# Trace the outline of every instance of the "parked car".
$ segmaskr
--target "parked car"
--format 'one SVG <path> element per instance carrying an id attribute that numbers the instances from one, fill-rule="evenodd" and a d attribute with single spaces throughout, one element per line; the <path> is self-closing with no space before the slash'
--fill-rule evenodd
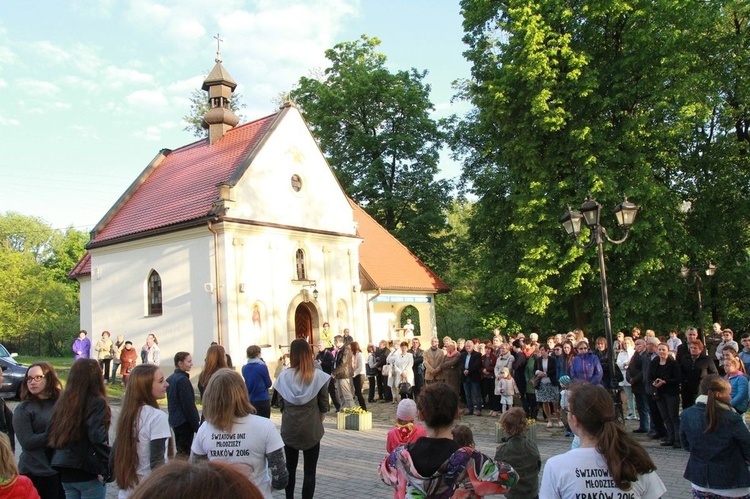
<path id="1" fill-rule="evenodd" d="M 3 381 L 0 390 L 0 397 L 4 398 L 19 397 L 21 384 L 24 380 L 28 367 L 18 363 L 15 359 L 16 353 L 12 354 L 0 343 L 0 365 L 3 369 Z"/>

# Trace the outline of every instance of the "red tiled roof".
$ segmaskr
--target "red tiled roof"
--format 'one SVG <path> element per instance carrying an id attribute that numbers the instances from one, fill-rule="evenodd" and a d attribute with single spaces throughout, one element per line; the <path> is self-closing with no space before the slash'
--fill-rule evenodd
<path id="1" fill-rule="evenodd" d="M 450 287 L 445 283 L 417 257 L 352 200 L 349 201 L 354 213 L 354 219 L 358 224 L 358 232 L 363 241 L 360 246 L 359 252 L 360 258 L 360 277 L 363 281 L 363 289 L 366 285 L 376 289 L 402 291 L 417 291 L 446 292 L 450 291 Z"/>
<path id="2" fill-rule="evenodd" d="M 91 254 L 87 251 L 72 270 L 66 276 L 71 279 L 75 279 L 80 276 L 87 275 L 91 275 Z"/>
<path id="3" fill-rule="evenodd" d="M 95 229 L 90 244 L 97 243 L 197 219 L 208 216 L 218 195 L 217 184 L 228 182 L 238 170 L 243 167 L 246 159 L 261 140 L 279 113 L 233 128 L 212 145 L 205 139 L 172 151 L 151 171 L 151 164 L 117 203 L 120 207 L 107 214 Z"/>

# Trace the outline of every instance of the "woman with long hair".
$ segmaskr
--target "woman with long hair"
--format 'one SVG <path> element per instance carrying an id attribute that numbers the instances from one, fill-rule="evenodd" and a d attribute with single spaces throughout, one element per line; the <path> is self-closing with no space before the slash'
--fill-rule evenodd
<path id="1" fill-rule="evenodd" d="M 359 406 L 366 410 L 366 404 L 362 392 L 362 390 L 366 373 L 366 366 L 363 353 L 362 352 L 358 342 L 354 341 L 347 346 L 351 349 L 352 354 L 353 374 L 353 384 L 355 395 L 359 404 Z"/>
<path id="2" fill-rule="evenodd" d="M 302 499 L 309 499 L 314 496 L 316 481 L 316 471 L 320 448 L 320 442 L 324 433 L 323 420 L 329 409 L 328 394 L 328 384 L 331 376 L 314 367 L 311 346 L 303 339 L 295 339 L 290 346 L 290 368 L 283 371 L 277 379 L 274 388 L 279 394 L 282 413 L 281 434 L 283 440 L 289 479 L 286 489 L 286 499 L 292 499 L 294 495 L 296 472 L 300 451 L 303 452 L 304 464 L 302 494 Z"/>
<path id="3" fill-rule="evenodd" d="M 66 387 L 53 408 L 48 435 L 48 445 L 55 450 L 50 465 L 59 472 L 66 499 L 78 499 L 84 497 L 88 499 L 103 499 L 106 494 L 106 483 L 111 480 L 112 473 L 109 464 L 111 450 L 108 435 L 111 419 L 111 411 L 109 406 L 102 374 L 97 361 L 93 359 L 82 358 L 74 362 L 70 370 Z"/>
<path id="4" fill-rule="evenodd" d="M 666 492 L 666 488 L 656 473 L 656 466 L 644 448 L 615 419 L 614 406 L 610 393 L 601 386 L 585 382 L 577 382 L 570 385 L 568 399 L 568 422 L 573 431 L 580 439 L 580 447 L 550 458 L 545 465 L 541 484 L 540 497 L 548 498 L 591 497 L 595 494 L 612 495 L 626 491 L 631 498 L 659 498 Z"/>
<path id="5" fill-rule="evenodd" d="M 750 459 L 750 432 L 743 421 L 742 415 L 735 412 L 730 404 L 731 400 L 731 387 L 728 381 L 715 374 L 709 374 L 700 381 L 699 394 L 694 405 L 684 410 L 681 415 L 680 434 L 683 449 L 691 452 L 683 476 L 692 483 L 693 498 L 707 498 L 750 497 L 750 472 L 746 464 Z"/>
<path id="6" fill-rule="evenodd" d="M 31 480 L 42 499 L 56 499 L 64 497 L 60 476 L 51 466 L 47 453 L 48 437 L 48 428 L 54 406 L 62 391 L 62 385 L 53 367 L 48 362 L 38 362 L 29 366 L 21 386 L 20 396 L 21 402 L 14 411 L 13 422 L 15 432 L 22 449 L 18 464 L 19 472 Z"/>
<path id="7" fill-rule="evenodd" d="M 426 427 L 426 436 L 408 444 L 397 447 L 381 462 L 379 473 L 383 482 L 395 489 L 394 498 L 419 497 L 469 497 L 470 490 L 477 497 L 506 493 L 518 480 L 518 473 L 509 465 L 501 461 L 496 462 L 476 449 L 462 446 L 453 439 L 452 430 L 455 420 L 459 418 L 459 396 L 453 389 L 444 383 L 432 383 L 422 390 L 417 402 L 417 410 Z"/>
<path id="8" fill-rule="evenodd" d="M 205 389 L 203 401 L 203 414 L 206 421 L 200 426 L 192 445 L 192 460 L 197 461 L 202 459 L 215 460 L 242 465 L 246 471 L 247 475 L 267 499 L 272 499 L 272 490 L 279 490 L 287 486 L 288 476 L 284 456 L 284 444 L 274 423 L 269 419 L 256 415 L 254 407 L 250 404 L 245 383 L 240 374 L 228 368 L 221 368 L 212 375 Z"/>
<path id="9" fill-rule="evenodd" d="M 730 403 L 738 413 L 743 414 L 747 411 L 749 402 L 748 384 L 748 380 L 745 374 L 741 371 L 742 361 L 737 357 L 731 357 L 724 360 L 724 367 L 726 374 L 726 378 L 731 387 L 731 396 Z"/>
<path id="10" fill-rule="evenodd" d="M 120 489 L 118 498 L 125 499 L 132 493 L 132 489 L 158 467 L 166 462 L 166 448 L 171 435 L 167 414 L 160 410 L 157 400 L 165 398 L 168 384 L 161 369 L 154 364 L 140 364 L 131 371 L 131 376 L 124 395 L 119 416 L 114 446 L 114 470 L 117 484 Z"/>
<path id="11" fill-rule="evenodd" d="M 211 345 L 208 349 L 206 355 L 203 369 L 199 377 L 197 385 L 202 399 L 205 390 L 212 375 L 220 369 L 228 367 L 226 359 L 226 355 L 224 347 L 220 345 Z"/>

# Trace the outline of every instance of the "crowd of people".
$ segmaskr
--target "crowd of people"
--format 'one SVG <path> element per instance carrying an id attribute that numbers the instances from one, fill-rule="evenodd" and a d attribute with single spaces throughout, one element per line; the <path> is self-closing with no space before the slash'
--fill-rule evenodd
<path id="1" fill-rule="evenodd" d="M 302 498 L 314 498 L 324 418 L 332 403 L 337 412 L 377 401 L 396 404 L 396 421 L 386 440 L 387 455 L 379 469 L 382 480 L 394 488 L 394 497 L 475 497 L 502 493 L 509 497 L 570 497 L 591 492 L 581 474 L 600 477 L 597 490 L 628 491 L 635 497 L 660 497 L 665 490 L 651 458 L 618 421 L 612 392 L 618 392 L 627 418 L 639 421 L 634 433 L 647 433 L 665 445 L 691 452 L 685 476 L 692 484 L 694 497 L 750 497 L 750 434 L 742 419 L 749 399 L 747 370 L 750 359 L 750 334 L 742 334 L 740 349 L 732 331 L 716 325 L 711 335 L 702 339 L 694 327 L 661 339 L 652 331 L 619 332 L 611 353 L 604 338 L 589 339 L 579 330 L 551 336 L 541 343 L 537 333 L 506 338 L 497 330 L 491 340 L 431 338 L 429 348 L 422 350 L 419 338 L 368 345 L 365 354 L 348 330 L 312 345 L 306 339 L 295 339 L 280 360 L 273 382 L 258 345 L 248 346 L 240 375 L 221 345 L 209 346 L 197 384 L 202 404 L 202 415 L 198 410 L 190 373 L 193 363 L 190 352 L 176 352 L 173 373 L 167 377 L 161 369 L 157 336 L 149 334 L 138 357 L 131 343 L 120 336 L 114 344 L 105 330 L 93 348 L 83 330 L 72 346 L 76 358 L 64 390 L 52 365 L 40 361 L 29 366 L 9 431 L 0 427 L 0 453 L 13 453 L 14 432 L 21 448 L 18 464 L 0 469 L 0 493 L 10 486 L 30 492 L 22 497 L 104 497 L 107 483 L 116 481 L 120 498 L 143 497 L 157 479 L 167 483 L 183 473 L 200 485 L 211 476 L 226 476 L 228 489 L 245 486 L 239 497 L 272 497 L 272 490 L 285 490 L 286 498 L 294 498 L 300 451 L 303 458 Z M 564 426 L 575 438 L 571 452 L 548 459 L 539 489 L 540 458 L 537 446 L 524 435 L 529 419 L 547 419 L 547 426 Z M 506 437 L 492 460 L 475 448 L 470 428 L 455 423 L 463 416 L 480 416 L 500 416 Z M 108 436 L 113 421 L 105 384 L 115 382 L 118 368 L 126 386 L 113 443 Z M 272 405 L 282 410 L 280 430 L 270 420 Z M 159 409 L 159 400 L 168 397 L 168 413 Z M 365 402 L 365 377 L 370 385 Z M 117 357 L 120 366 L 108 365 Z"/>

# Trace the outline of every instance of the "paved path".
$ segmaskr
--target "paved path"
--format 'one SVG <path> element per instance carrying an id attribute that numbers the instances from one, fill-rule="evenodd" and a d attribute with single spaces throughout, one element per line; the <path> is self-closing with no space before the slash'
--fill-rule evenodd
<path id="1" fill-rule="evenodd" d="M 395 405 L 375 403 L 368 407 L 373 413 L 373 430 L 362 432 L 336 429 L 335 413 L 331 412 L 325 422 L 325 435 L 322 442 L 318 466 L 316 496 L 327 499 L 380 498 L 387 499 L 392 497 L 392 490 L 382 483 L 377 474 L 377 467 L 385 453 L 386 434 L 395 420 Z M 659 447 L 659 443 L 637 434 L 638 440 L 645 446 L 658 467 L 657 472 L 667 488 L 666 498 L 691 498 L 690 484 L 682 477 L 689 453 L 679 450 Z M 464 416 L 461 422 L 472 428 L 478 449 L 493 458 L 495 452 L 495 422 L 497 418 L 469 416 Z M 563 429 L 548 429 L 543 422 L 538 427 L 538 445 L 543 463 L 551 456 L 563 453 L 570 449 L 571 438 L 565 438 Z M 301 455 L 297 478 L 296 498 L 301 496 L 302 459 Z M 107 498 L 117 498 L 117 486 L 109 484 Z M 272 420 L 279 426 L 281 417 L 278 410 L 273 409 Z M 284 498 L 284 491 L 276 491 L 273 498 Z M 637 425 L 629 420 L 628 427 L 633 430 Z M 114 417 L 119 411 L 119 406 L 113 406 Z M 11 402 L 11 409 L 16 404 Z"/>

